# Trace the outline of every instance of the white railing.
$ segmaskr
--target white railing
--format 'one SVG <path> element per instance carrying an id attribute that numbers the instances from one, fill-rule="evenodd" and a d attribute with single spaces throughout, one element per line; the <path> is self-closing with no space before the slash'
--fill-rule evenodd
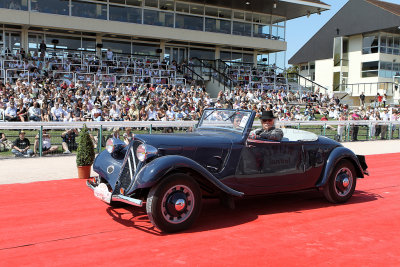
<path id="1" fill-rule="evenodd" d="M 6 81 L 10 81 L 10 83 L 11 83 L 15 82 L 12 80 L 16 80 L 19 78 L 23 79 L 27 79 L 29 84 L 30 80 L 30 78 L 29 71 L 25 70 L 17 69 L 7 69 L 5 72 L 5 79 Z M 22 73 L 22 77 L 21 75 Z"/>
<path id="2" fill-rule="evenodd" d="M 97 128 L 101 127 L 105 128 L 120 127 L 161 127 L 191 127 L 197 124 L 199 121 L 99 121 L 101 122 L 93 121 L 88 121 L 84 122 L 4 122 L 0 123 L 0 129 L 39 129 L 42 127 L 48 129 L 82 128 L 85 123 L 88 128 Z M 364 121 L 277 121 L 276 124 L 279 127 L 296 126 L 300 127 L 315 126 L 339 126 L 337 125 L 346 126 L 354 126 L 352 125 L 360 126 L 385 125 L 400 126 L 400 121 L 372 121 L 366 120 Z M 253 127 L 260 127 L 262 124 L 258 120 L 254 122 Z"/>

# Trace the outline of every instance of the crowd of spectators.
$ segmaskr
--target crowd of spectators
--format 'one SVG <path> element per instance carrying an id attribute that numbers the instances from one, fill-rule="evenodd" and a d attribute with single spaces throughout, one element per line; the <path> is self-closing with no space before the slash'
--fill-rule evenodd
<path id="1" fill-rule="evenodd" d="M 197 120 L 201 115 L 204 108 L 211 107 L 255 110 L 258 118 L 264 110 L 272 110 L 280 121 L 343 120 L 400 121 L 398 109 L 386 107 L 386 94 L 382 97 L 377 96 L 373 104 L 365 105 L 365 96 L 360 96 L 360 107 L 351 109 L 332 94 L 318 92 L 290 92 L 282 85 L 272 88 L 259 88 L 251 83 L 258 76 L 271 82 L 271 68 L 267 71 L 245 68 L 238 68 L 230 73 L 237 76 L 237 86 L 231 90 L 221 91 L 216 98 L 212 99 L 203 86 L 165 83 L 152 83 L 152 76 L 160 77 L 164 76 L 175 77 L 184 68 L 174 62 L 168 65 L 164 62 L 140 61 L 120 61 L 114 61 L 112 51 L 107 51 L 104 62 L 95 57 L 82 59 L 72 57 L 62 60 L 55 58 L 45 59 L 46 51 L 45 45 L 39 52 L 27 55 L 22 49 L 17 56 L 23 60 L 14 60 L 7 57 L 2 62 L 2 68 L 10 70 L 17 75 L 15 81 L 0 79 L 0 120 L 11 121 L 60 121 L 64 122 L 79 121 L 164 121 Z M 72 80 L 67 76 L 61 77 L 57 74 L 67 70 L 76 74 L 89 72 L 101 75 L 104 70 L 109 74 L 117 72 L 134 74 L 137 70 L 151 78 L 137 82 L 118 83 L 114 82 Z M 387 127 L 374 122 L 370 128 L 370 136 L 386 137 Z M 337 130 L 338 139 L 343 139 L 345 125 L 338 125 Z M 358 127 L 354 126 L 351 131 L 353 140 L 357 140 Z M 67 142 L 63 140 L 63 151 L 68 154 L 72 148 L 68 147 Z M 56 150 L 49 142 L 44 149 L 45 152 Z M 245 78 L 246 84 L 238 78 L 241 74 Z M 37 143 L 33 151 L 37 152 Z M 20 70 L 30 70 L 25 72 Z"/>

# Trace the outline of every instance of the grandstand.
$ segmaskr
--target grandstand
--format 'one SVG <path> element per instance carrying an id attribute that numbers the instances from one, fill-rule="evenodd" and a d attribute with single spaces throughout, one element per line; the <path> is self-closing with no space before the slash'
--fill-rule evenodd
<path id="1" fill-rule="evenodd" d="M 246 85 L 252 88 L 275 88 L 287 84 L 287 80 L 278 75 L 284 67 L 286 45 L 285 30 L 287 20 L 327 10 L 329 6 L 319 1 L 287 0 L 250 1 L 246 2 L 228 1 L 121 0 L 84 1 L 72 0 L 1 0 L 0 5 L 0 45 L 3 57 L 0 74 L 3 79 L 13 82 L 18 78 L 30 80 L 40 75 L 40 69 L 36 72 L 29 68 L 30 61 L 25 62 L 23 57 L 40 58 L 45 52 L 45 58 L 51 61 L 53 79 L 58 80 L 67 80 L 82 84 L 104 82 L 114 84 L 147 83 L 184 85 L 194 80 L 198 83 L 202 83 L 213 96 L 219 91 L 237 85 Z M 237 73 L 238 68 L 244 71 Z"/>

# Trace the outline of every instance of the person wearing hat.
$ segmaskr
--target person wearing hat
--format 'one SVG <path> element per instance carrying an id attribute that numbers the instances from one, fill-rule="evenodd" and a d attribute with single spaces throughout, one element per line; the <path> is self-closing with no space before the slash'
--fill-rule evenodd
<path id="1" fill-rule="evenodd" d="M 275 121 L 276 117 L 273 114 L 272 110 L 267 110 L 269 111 L 263 111 L 261 116 L 260 119 L 262 124 L 262 128 L 261 129 L 257 129 L 251 132 L 249 136 L 253 136 L 256 139 L 261 139 L 279 141 L 283 138 L 283 132 L 280 128 L 275 128 Z"/>
<path id="2" fill-rule="evenodd" d="M 25 137 L 25 133 L 24 131 L 20 131 L 19 136 L 14 142 L 13 145 L 12 153 L 16 156 L 14 157 L 31 157 L 33 153 L 33 152 L 30 148 L 30 144 L 29 140 Z"/>

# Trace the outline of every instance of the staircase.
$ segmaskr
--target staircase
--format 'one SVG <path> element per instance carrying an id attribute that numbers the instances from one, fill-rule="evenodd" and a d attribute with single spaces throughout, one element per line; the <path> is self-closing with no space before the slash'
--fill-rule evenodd
<path id="1" fill-rule="evenodd" d="M 325 87 L 301 75 L 297 73 L 287 73 L 286 76 L 288 86 L 289 84 L 290 91 L 298 91 L 301 93 L 305 91 L 306 92 L 314 92 L 319 89 L 320 94 L 321 93 L 327 93 L 329 89 Z"/>

